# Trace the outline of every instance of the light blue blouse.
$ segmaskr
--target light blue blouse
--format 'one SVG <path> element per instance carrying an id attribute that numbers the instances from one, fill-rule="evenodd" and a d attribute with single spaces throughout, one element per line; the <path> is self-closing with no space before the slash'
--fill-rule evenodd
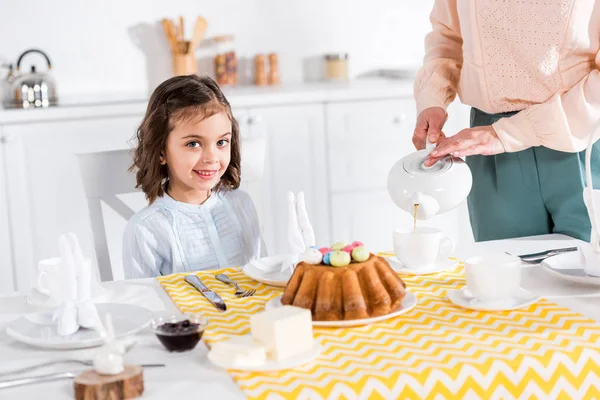
<path id="1" fill-rule="evenodd" d="M 189 271 L 224 268 L 234 266 L 243 266 L 248 262 L 265 256 L 266 252 L 255 207 L 249 195 L 242 190 L 238 189 L 214 194 L 201 205 L 194 205 L 177 201 L 166 194 L 147 207 L 137 213 L 128 221 L 123 238 L 123 266 L 126 279 L 151 277 Z"/>

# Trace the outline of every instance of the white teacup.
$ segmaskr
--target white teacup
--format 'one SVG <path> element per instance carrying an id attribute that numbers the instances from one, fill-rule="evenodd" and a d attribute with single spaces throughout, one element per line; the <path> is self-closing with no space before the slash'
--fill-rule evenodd
<path id="1" fill-rule="evenodd" d="M 61 294 L 61 286 L 60 286 L 62 274 L 64 274 L 64 270 L 61 257 L 45 259 L 39 261 L 37 267 L 37 274 L 33 282 L 33 286 L 41 293 L 49 297 L 52 301 L 56 301 L 60 300 Z"/>
<path id="2" fill-rule="evenodd" d="M 503 253 L 472 257 L 465 261 L 465 271 L 467 288 L 475 298 L 483 302 L 492 302 L 507 299 L 514 295 L 520 289 L 521 281 L 521 260 L 517 257 Z"/>
<path id="3" fill-rule="evenodd" d="M 415 230 L 411 229 L 407 230 L 398 229 L 394 230 L 393 239 L 393 245 L 395 254 L 398 259 L 405 267 L 412 268 L 417 268 L 433 266 L 439 257 L 448 257 L 453 253 L 455 246 L 453 240 L 437 228 L 429 227 L 419 227 Z"/>

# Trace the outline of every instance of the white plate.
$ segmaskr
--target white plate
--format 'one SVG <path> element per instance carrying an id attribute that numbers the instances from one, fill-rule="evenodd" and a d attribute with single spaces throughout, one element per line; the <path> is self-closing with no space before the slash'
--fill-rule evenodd
<path id="1" fill-rule="evenodd" d="M 81 328 L 72 335 L 63 336 L 58 334 L 56 324 L 52 322 L 53 310 L 45 310 L 23 316 L 12 322 L 7 326 L 6 333 L 16 340 L 37 347 L 57 349 L 75 349 L 99 346 L 104 343 L 99 334 L 93 330 Z M 111 303 L 101 303 L 96 305 L 100 317 L 104 322 L 106 313 L 110 312 L 115 332 L 117 338 L 135 334 L 146 327 L 152 319 L 152 314 L 148 309 L 135 305 Z"/>
<path id="2" fill-rule="evenodd" d="M 293 272 L 290 268 L 285 271 L 280 271 L 281 265 L 286 255 L 280 255 L 278 256 L 267 257 L 252 261 L 245 265 L 242 270 L 244 274 L 252 279 L 267 285 L 278 287 L 285 287 L 292 275 Z"/>
<path id="3" fill-rule="evenodd" d="M 542 261 L 540 265 L 547 272 L 561 279 L 577 283 L 591 285 L 600 285 L 600 277 L 591 276 L 586 273 L 581 262 L 581 256 L 578 251 L 574 252 L 565 253 L 550 257 Z"/>
<path id="4" fill-rule="evenodd" d="M 401 263 L 398 259 L 394 256 L 392 257 L 385 257 L 385 258 L 393 269 L 398 273 L 404 275 L 424 275 L 437 273 L 453 269 L 457 267 L 458 261 L 446 258 L 442 258 L 436 261 L 436 263 L 430 266 L 418 267 L 407 267 Z"/>
<path id="5" fill-rule="evenodd" d="M 541 298 L 522 288 L 513 296 L 506 299 L 490 302 L 484 302 L 474 298 L 466 288 L 463 288 L 459 290 L 447 290 L 447 298 L 454 304 L 464 308 L 482 311 L 504 311 L 513 310 L 526 307 L 540 300 Z"/>
<path id="6" fill-rule="evenodd" d="M 272 360 L 268 360 L 264 363 L 259 365 L 246 365 L 248 366 L 233 365 L 230 360 L 225 360 L 212 357 L 209 351 L 208 357 L 209 361 L 218 366 L 225 369 L 229 369 L 247 371 L 277 371 L 294 368 L 303 365 L 312 361 L 319 356 L 321 348 L 318 341 L 314 339 L 313 347 L 310 351 L 296 355 L 296 356 L 280 361 Z"/>
<path id="7" fill-rule="evenodd" d="M 407 292 L 402 302 L 402 308 L 399 310 L 386 315 L 376 317 L 353 320 L 331 321 L 313 321 L 312 324 L 316 327 L 349 327 L 366 325 L 396 317 L 407 312 L 416 306 L 417 302 L 416 296 L 409 292 Z M 282 307 L 281 298 L 283 296 L 278 296 L 266 302 L 265 309 L 267 309 Z"/>

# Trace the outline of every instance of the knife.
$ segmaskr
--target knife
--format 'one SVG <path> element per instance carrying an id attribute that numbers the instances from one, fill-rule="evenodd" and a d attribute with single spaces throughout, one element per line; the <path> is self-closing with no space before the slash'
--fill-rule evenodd
<path id="1" fill-rule="evenodd" d="M 226 311 L 226 305 L 220 296 L 211 290 L 202 283 L 198 276 L 192 274 L 185 277 L 185 281 L 191 285 L 196 289 L 212 304 L 220 311 Z"/>
<path id="2" fill-rule="evenodd" d="M 0 380 L 0 389 L 36 383 L 46 382 L 63 379 L 68 379 L 75 378 L 77 374 L 82 371 L 72 372 L 68 372 L 64 372 L 33 376 L 24 378 L 11 379 L 7 380 Z M 143 368 L 165 367 L 165 364 L 143 364 L 139 366 Z"/>
<path id="3" fill-rule="evenodd" d="M 549 257 L 560 254 L 579 250 L 577 247 L 570 247 L 568 248 L 551 249 L 542 252 L 529 254 L 519 255 L 518 257 L 525 261 L 531 261 L 542 260 Z"/>

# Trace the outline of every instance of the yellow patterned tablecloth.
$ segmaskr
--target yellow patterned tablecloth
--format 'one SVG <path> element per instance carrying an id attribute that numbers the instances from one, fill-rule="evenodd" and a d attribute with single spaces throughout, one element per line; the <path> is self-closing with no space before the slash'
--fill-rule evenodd
<path id="1" fill-rule="evenodd" d="M 461 266 L 454 271 L 425 276 L 403 277 L 408 287 L 418 298 L 418 305 L 407 313 L 387 321 L 368 326 L 341 329 L 315 328 L 315 336 L 321 341 L 322 353 L 317 360 L 300 368 L 272 373 L 229 372 L 249 399 L 503 399 L 517 398 L 530 399 L 587 399 L 600 398 L 600 324 L 545 299 L 522 310 L 492 313 L 467 310 L 455 306 L 446 299 L 445 290 L 459 288 L 465 285 Z M 157 278 L 181 311 L 204 313 L 211 319 L 205 338 L 209 344 L 233 334 L 249 333 L 249 316 L 262 310 L 268 300 L 281 294 L 282 290 L 253 281 L 236 268 L 197 273 L 204 283 L 223 297 L 228 307 L 226 313 L 220 313 L 200 294 L 183 280 L 184 273 Z M 213 278 L 218 273 L 225 273 L 246 287 L 254 287 L 258 291 L 253 297 L 238 299 L 233 296 L 233 289 Z"/>

